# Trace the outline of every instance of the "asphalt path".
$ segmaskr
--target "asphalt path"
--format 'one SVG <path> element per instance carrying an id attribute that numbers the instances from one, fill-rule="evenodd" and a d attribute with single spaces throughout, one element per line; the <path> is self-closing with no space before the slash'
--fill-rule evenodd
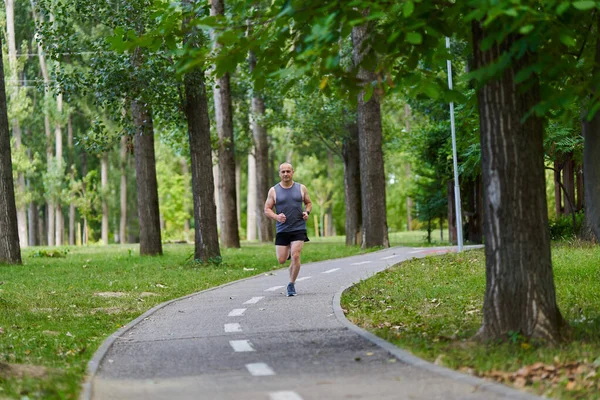
<path id="1" fill-rule="evenodd" d="M 259 400 L 363 399 L 533 399 L 537 397 L 425 362 L 353 325 L 346 320 L 339 306 L 339 296 L 345 288 L 401 261 L 453 250 L 449 248 L 403 248 L 397 247 L 363 255 L 303 265 L 296 286 L 298 295 L 292 298 L 284 295 L 289 273 L 283 269 L 221 286 L 157 306 L 111 336 L 95 354 L 89 366 L 89 377 L 82 392 L 82 399 L 206 399 Z"/>

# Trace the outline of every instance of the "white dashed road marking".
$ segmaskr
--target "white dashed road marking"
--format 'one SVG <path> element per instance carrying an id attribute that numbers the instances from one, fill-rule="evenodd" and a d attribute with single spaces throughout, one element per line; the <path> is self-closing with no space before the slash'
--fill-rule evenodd
<path id="1" fill-rule="evenodd" d="M 353 263 L 350 265 L 360 265 L 372 263 L 372 261 L 365 261 L 361 262 Z"/>
<path id="2" fill-rule="evenodd" d="M 229 323 L 224 325 L 224 331 L 229 333 L 232 332 L 242 332 L 242 329 L 240 324 L 238 323 Z"/>
<path id="3" fill-rule="evenodd" d="M 284 286 L 276 286 L 269 288 L 264 291 L 275 291 L 279 289 L 284 288 Z"/>
<path id="4" fill-rule="evenodd" d="M 255 304 L 259 301 L 265 297 L 261 296 L 259 297 L 254 297 L 247 301 L 242 304 Z"/>
<path id="5" fill-rule="evenodd" d="M 303 400 L 301 396 L 296 393 L 292 391 L 280 391 L 278 392 L 273 392 L 269 393 L 269 396 L 271 400 Z"/>
<path id="6" fill-rule="evenodd" d="M 301 281 L 306 280 L 312 278 L 312 276 L 308 276 L 306 277 L 299 278 L 295 281 Z"/>
<path id="7" fill-rule="evenodd" d="M 246 310 L 245 308 L 241 309 L 234 309 L 227 315 L 230 317 L 240 316 L 243 315 Z"/>
<path id="8" fill-rule="evenodd" d="M 422 252 L 425 250 L 421 249 L 419 250 L 412 251 L 408 254 L 412 254 Z"/>
<path id="9" fill-rule="evenodd" d="M 251 364 L 246 364 L 246 367 L 252 376 L 264 376 L 275 375 L 275 373 L 267 364 L 263 363 L 253 363 Z"/>
<path id="10" fill-rule="evenodd" d="M 231 346 L 234 350 L 236 352 L 251 352 L 256 350 L 252 347 L 252 346 L 248 340 L 231 340 L 233 341 L 229 341 L 229 342 Z"/>
<path id="11" fill-rule="evenodd" d="M 321 273 L 326 274 L 334 272 L 340 269 L 341 268 L 334 268 L 323 272 Z"/>
<path id="12" fill-rule="evenodd" d="M 381 260 L 385 260 L 397 257 L 399 255 L 390 255 L 392 256 L 382 257 Z"/>

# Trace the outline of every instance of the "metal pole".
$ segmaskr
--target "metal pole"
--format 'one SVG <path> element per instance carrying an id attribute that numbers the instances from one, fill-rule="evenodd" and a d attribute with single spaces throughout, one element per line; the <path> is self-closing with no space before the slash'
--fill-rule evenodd
<path id="1" fill-rule="evenodd" d="M 458 252 L 461 252 L 463 248 L 463 242 L 462 221 L 461 210 L 460 189 L 458 173 L 457 157 L 456 138 L 454 112 L 454 106 L 453 102 L 450 102 L 451 131 L 452 141 L 453 158 L 454 180 L 455 210 L 456 220 Z M 451 61 L 447 59 L 448 79 L 448 86 L 451 91 L 453 89 L 452 76 Z M 450 49 L 450 41 L 449 37 L 446 37 L 446 48 Z"/>

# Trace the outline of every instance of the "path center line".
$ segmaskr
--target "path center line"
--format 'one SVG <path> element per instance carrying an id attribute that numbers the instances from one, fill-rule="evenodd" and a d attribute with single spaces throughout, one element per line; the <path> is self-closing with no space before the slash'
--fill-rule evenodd
<path id="1" fill-rule="evenodd" d="M 312 276 L 308 276 L 306 277 L 299 278 L 295 281 L 301 281 L 306 280 L 312 278 Z"/>
<path id="2" fill-rule="evenodd" d="M 393 258 L 398 257 L 398 255 L 390 255 L 392 256 L 382 257 L 381 260 L 385 260 Z"/>
<path id="3" fill-rule="evenodd" d="M 365 261 L 361 262 L 353 263 L 350 265 L 360 265 L 372 263 L 372 261 Z"/>
<path id="4" fill-rule="evenodd" d="M 279 391 L 277 392 L 273 392 L 269 393 L 269 396 L 271 400 L 303 400 L 302 397 L 295 392 L 291 391 Z"/>
<path id="5" fill-rule="evenodd" d="M 264 291 L 275 291 L 284 287 L 285 286 L 275 286 L 270 288 L 269 288 Z"/>
<path id="6" fill-rule="evenodd" d="M 234 350 L 236 352 L 251 352 L 256 350 L 252 347 L 252 346 L 248 340 L 231 340 L 229 342 L 231 346 Z"/>
<path id="7" fill-rule="evenodd" d="M 258 296 L 260 297 L 253 297 L 242 304 L 255 304 L 259 301 L 265 297 L 262 296 Z"/>
<path id="8" fill-rule="evenodd" d="M 252 376 L 264 376 L 275 375 L 275 372 L 265 363 L 253 363 L 249 364 L 246 364 L 246 367 Z"/>
<path id="9" fill-rule="evenodd" d="M 224 324 L 224 331 L 229 333 L 232 332 L 242 332 L 242 329 L 240 324 L 238 323 L 227 323 L 229 324 Z"/>
<path id="10" fill-rule="evenodd" d="M 240 316 L 243 315 L 246 310 L 246 308 L 241 308 L 243 309 L 234 309 L 227 315 L 230 317 Z"/>
<path id="11" fill-rule="evenodd" d="M 321 273 L 326 274 L 334 272 L 340 269 L 341 268 L 334 268 L 323 272 Z"/>

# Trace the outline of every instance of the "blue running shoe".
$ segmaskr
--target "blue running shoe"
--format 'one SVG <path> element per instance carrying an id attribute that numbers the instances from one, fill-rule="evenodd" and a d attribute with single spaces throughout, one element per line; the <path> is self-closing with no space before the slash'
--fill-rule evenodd
<path id="1" fill-rule="evenodd" d="M 296 296 L 295 284 L 290 282 L 287 286 L 287 297 Z"/>

